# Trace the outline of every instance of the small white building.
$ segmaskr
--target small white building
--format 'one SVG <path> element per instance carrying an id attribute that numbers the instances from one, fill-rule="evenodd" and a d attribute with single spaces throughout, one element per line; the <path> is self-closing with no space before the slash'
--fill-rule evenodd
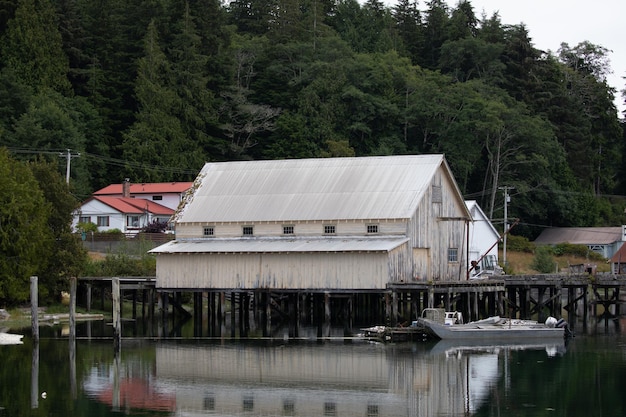
<path id="1" fill-rule="evenodd" d="M 467 279 L 466 227 L 471 215 L 443 155 L 406 155 L 394 156 L 206 163 L 175 217 L 176 239 L 151 251 L 157 255 L 157 289 L 256 289 L 265 288 L 299 290 L 383 290 L 390 284 Z"/>
<path id="2" fill-rule="evenodd" d="M 194 182 L 178 182 L 156 183 L 132 183 L 127 179 L 120 184 L 112 184 L 93 193 L 93 196 L 104 197 L 123 197 L 149 200 L 173 210 L 177 209 L 185 194 L 191 187 Z"/>
<path id="3" fill-rule="evenodd" d="M 168 223 L 182 199 L 193 183 L 189 182 L 153 183 L 132 184 L 127 180 L 120 184 L 112 184 L 94 193 L 92 197 L 86 200 L 74 214 L 72 226 L 75 230 L 79 223 L 93 223 L 97 225 L 99 232 L 117 229 L 124 233 L 136 233 L 149 224 L 155 221 L 163 223 Z"/>
<path id="4" fill-rule="evenodd" d="M 477 263 L 471 272 L 471 276 L 479 276 L 483 274 L 492 274 L 498 267 L 498 243 L 500 239 L 500 235 L 476 201 L 467 199 L 466 204 L 472 216 L 472 221 L 469 226 L 469 255 L 470 263 L 475 262 Z"/>

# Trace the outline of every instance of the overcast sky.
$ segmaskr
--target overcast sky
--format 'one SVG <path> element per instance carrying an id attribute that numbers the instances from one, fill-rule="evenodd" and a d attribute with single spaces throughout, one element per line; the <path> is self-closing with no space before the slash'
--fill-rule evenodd
<path id="1" fill-rule="evenodd" d="M 624 110 L 623 99 L 620 92 L 625 88 L 626 82 L 623 78 L 626 74 L 626 0 L 526 0 L 522 1 L 510 0 L 470 0 L 476 16 L 480 18 L 484 12 L 489 16 L 498 10 L 502 24 L 511 24 L 524 23 L 527 27 L 535 47 L 539 49 L 557 51 L 563 41 L 572 47 L 585 40 L 604 47 L 612 51 L 609 56 L 613 73 L 607 78 L 609 85 L 618 90 L 616 100 L 620 110 Z M 451 7 L 455 7 L 459 0 L 446 0 Z"/>
<path id="2" fill-rule="evenodd" d="M 626 0 L 516 0 L 470 0 L 476 15 L 480 20 L 484 10 L 488 17 L 498 10 L 502 24 L 515 24 L 522 23 L 526 25 L 535 47 L 541 50 L 550 50 L 556 53 L 563 41 L 573 47 L 584 40 L 606 48 L 612 51 L 609 56 L 613 72 L 607 79 L 609 85 L 617 90 L 616 103 L 620 112 L 625 109 L 621 92 L 626 86 L 626 50 Z M 451 8 L 458 4 L 458 0 L 445 0 Z M 418 4 L 421 10 L 425 8 L 426 0 L 419 0 Z M 385 0 L 388 5 L 394 5 L 396 0 Z"/>

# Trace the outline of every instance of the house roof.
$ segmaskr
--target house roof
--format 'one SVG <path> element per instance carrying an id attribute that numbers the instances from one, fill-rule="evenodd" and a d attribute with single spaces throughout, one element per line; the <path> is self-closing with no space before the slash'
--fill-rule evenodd
<path id="1" fill-rule="evenodd" d="M 622 240 L 622 226 L 616 227 L 576 227 L 550 228 L 546 229 L 536 238 L 535 243 L 540 244 L 553 244 L 566 243 L 586 245 L 606 245 Z"/>
<path id="2" fill-rule="evenodd" d="M 616 263 L 625 264 L 626 262 L 626 244 L 623 244 L 615 253 L 611 258 L 610 260 L 612 263 Z"/>
<path id="3" fill-rule="evenodd" d="M 441 168 L 456 190 L 461 208 L 470 217 L 459 190 L 443 155 L 407 155 L 399 156 L 249 161 L 206 163 L 196 180 L 195 189 L 176 216 L 178 222 L 313 221 L 366 219 L 406 219 L 413 215 L 424 194 L 428 190 L 437 171 Z"/>
<path id="4" fill-rule="evenodd" d="M 174 212 L 174 210 L 149 200 L 141 199 L 104 196 L 95 196 L 90 199 L 99 201 L 111 207 L 117 211 L 124 214 L 142 214 L 146 212 L 149 212 L 156 215 L 166 215 L 171 216 Z"/>
<path id="5" fill-rule="evenodd" d="M 130 183 L 130 194 L 152 194 L 183 193 L 189 189 L 193 184 L 193 182 L 169 182 L 165 183 L 140 183 L 138 184 Z M 93 193 L 93 195 L 123 195 L 123 184 L 112 184 Z"/>
<path id="6" fill-rule="evenodd" d="M 172 241 L 151 250 L 150 253 L 168 254 L 181 253 L 264 253 L 271 252 L 275 253 L 348 252 L 388 252 L 407 242 L 409 238 L 387 237 L 368 238 L 322 237 L 311 237 L 301 238 L 295 237 L 290 239 L 280 238 L 212 238 L 187 240 L 183 239 Z"/>

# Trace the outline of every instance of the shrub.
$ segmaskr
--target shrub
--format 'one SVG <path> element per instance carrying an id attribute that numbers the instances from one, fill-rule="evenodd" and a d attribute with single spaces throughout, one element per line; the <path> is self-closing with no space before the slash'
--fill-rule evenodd
<path id="1" fill-rule="evenodd" d="M 531 267 L 535 270 L 541 273 L 550 273 L 555 271 L 555 261 L 553 257 L 553 252 L 551 246 L 537 246 L 535 250 L 535 255 Z"/>
<path id="2" fill-rule="evenodd" d="M 92 232 L 96 233 L 98 229 L 96 224 L 91 222 L 86 223 L 82 222 L 81 222 L 76 225 L 76 229 L 80 232 L 85 232 L 83 233 Z"/>
<path id="3" fill-rule="evenodd" d="M 526 237 L 511 235 L 507 235 L 507 250 L 519 252 L 533 253 L 535 249 L 535 245 L 531 242 Z"/>
<path id="4" fill-rule="evenodd" d="M 591 250 L 586 246 L 584 245 L 565 243 L 561 243 L 556 245 L 555 244 L 553 251 L 556 256 L 561 256 L 568 255 L 575 256 L 592 260 L 600 261 L 605 259 L 598 253 Z"/>

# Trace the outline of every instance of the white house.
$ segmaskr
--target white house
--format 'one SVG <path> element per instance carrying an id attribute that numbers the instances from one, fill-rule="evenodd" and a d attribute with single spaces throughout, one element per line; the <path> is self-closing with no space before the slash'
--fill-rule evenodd
<path id="1" fill-rule="evenodd" d="M 190 192 L 175 215 L 176 239 L 151 251 L 157 255 L 157 289 L 257 289 L 261 288 L 323 290 L 383 290 L 390 284 L 466 279 L 467 270 L 466 225 L 472 218 L 443 155 L 406 155 L 402 156 L 225 162 L 207 163 L 198 176 Z"/>
<path id="2" fill-rule="evenodd" d="M 493 273 L 496 269 L 498 265 L 498 243 L 500 239 L 500 235 L 478 204 L 473 200 L 466 200 L 466 204 L 472 216 L 472 221 L 469 225 L 469 256 L 470 262 L 477 262 L 476 266 L 471 270 L 471 275 L 476 276 L 486 273 Z"/>
<path id="3" fill-rule="evenodd" d="M 189 190 L 193 183 L 189 182 L 146 183 L 131 183 L 127 178 L 122 184 L 112 184 L 93 193 L 93 196 L 108 197 L 124 197 L 149 200 L 176 211 L 185 193 Z"/>
<path id="4" fill-rule="evenodd" d="M 169 223 L 184 194 L 191 186 L 192 182 L 154 183 L 131 184 L 128 180 L 121 184 L 113 184 L 95 192 L 92 197 L 82 203 L 79 209 L 75 212 L 72 226 L 76 228 L 79 223 L 93 223 L 97 225 L 99 232 L 117 229 L 125 233 L 137 233 L 144 227 L 154 221 Z"/>

